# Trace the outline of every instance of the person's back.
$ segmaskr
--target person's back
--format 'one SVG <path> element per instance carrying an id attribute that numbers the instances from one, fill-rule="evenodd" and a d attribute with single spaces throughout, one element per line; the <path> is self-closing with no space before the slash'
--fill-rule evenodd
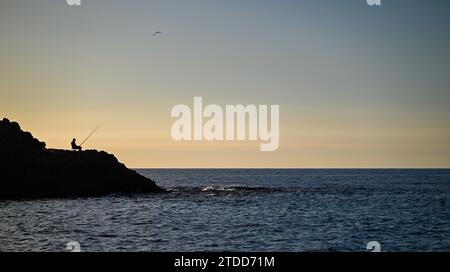
<path id="1" fill-rule="evenodd" d="M 72 149 L 72 150 L 76 150 L 81 151 L 82 149 L 82 147 L 77 145 L 76 143 L 76 139 L 74 138 L 71 143 Z"/>

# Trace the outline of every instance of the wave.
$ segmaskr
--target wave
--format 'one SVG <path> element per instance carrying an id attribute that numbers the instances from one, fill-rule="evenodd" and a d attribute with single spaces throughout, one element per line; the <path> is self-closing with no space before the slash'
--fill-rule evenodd
<path id="1" fill-rule="evenodd" d="M 211 195 L 220 194 L 231 194 L 254 193 L 266 193 L 297 192 L 298 188 L 269 187 L 253 186 L 230 185 L 228 185 L 230 186 L 217 186 L 195 187 L 175 187 L 166 189 L 170 192 L 179 193 L 190 193 Z"/>
<path id="2" fill-rule="evenodd" d="M 358 187 L 353 188 L 332 186 L 330 187 L 319 186 L 315 187 L 287 187 L 257 186 L 235 185 L 215 185 L 213 186 L 191 187 L 185 186 L 164 188 L 169 192 L 184 195 L 198 195 L 213 196 L 217 195 L 222 196 L 243 195 L 256 194 L 275 194 L 273 193 L 281 194 L 285 193 L 298 194 L 339 194 L 346 195 L 358 193 L 371 192 L 370 189 Z"/>

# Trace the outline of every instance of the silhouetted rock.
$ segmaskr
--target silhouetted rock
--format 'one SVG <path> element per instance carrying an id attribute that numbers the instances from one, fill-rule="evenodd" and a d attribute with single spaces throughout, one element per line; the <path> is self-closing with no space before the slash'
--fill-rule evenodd
<path id="1" fill-rule="evenodd" d="M 46 149 L 46 144 L 34 138 L 31 133 L 22 131 L 18 123 L 12 122 L 5 118 L 0 123 L 0 199 L 32 198 L 43 197 L 99 196 L 114 193 L 132 193 L 163 192 L 164 190 L 159 187 L 151 180 L 140 175 L 134 171 L 129 169 L 112 155 L 102 151 L 89 150 L 81 152 L 51 149 Z"/>

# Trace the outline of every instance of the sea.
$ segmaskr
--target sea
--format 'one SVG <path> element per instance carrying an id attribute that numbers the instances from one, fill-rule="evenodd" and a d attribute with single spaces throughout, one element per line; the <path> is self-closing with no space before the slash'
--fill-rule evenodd
<path id="1" fill-rule="evenodd" d="M 152 179 L 169 192 L 161 194 L 115 194 L 102 197 L 59 199 L 47 199 L 12 201 L 0 201 L 0 251 L 65 251 L 77 249 L 83 251 L 124 251 L 128 252 L 147 251 L 220 251 L 307 252 L 352 251 L 361 252 L 374 250 L 373 244 L 377 245 L 377 250 L 389 252 L 450 251 L 450 170 L 441 169 L 221 169 L 135 169 L 141 174 Z"/>

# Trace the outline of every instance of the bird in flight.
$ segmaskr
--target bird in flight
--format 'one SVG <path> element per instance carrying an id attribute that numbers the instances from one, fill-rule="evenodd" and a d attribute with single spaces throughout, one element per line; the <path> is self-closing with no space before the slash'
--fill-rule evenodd
<path id="1" fill-rule="evenodd" d="M 154 38 L 162 34 L 162 32 L 158 31 L 154 32 L 152 35 Z"/>

